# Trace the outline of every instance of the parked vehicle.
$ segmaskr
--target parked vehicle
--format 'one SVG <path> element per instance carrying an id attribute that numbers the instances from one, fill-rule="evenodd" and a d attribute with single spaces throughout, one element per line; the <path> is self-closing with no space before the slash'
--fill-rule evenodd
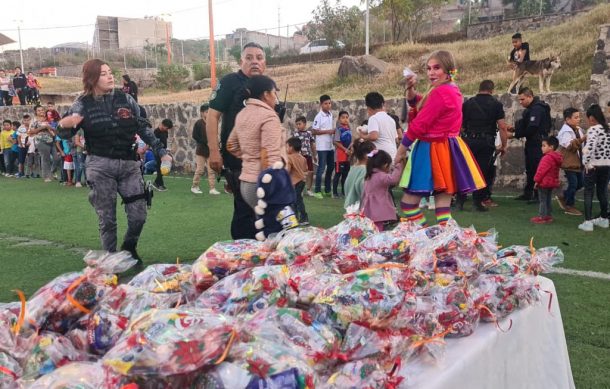
<path id="1" fill-rule="evenodd" d="M 300 49 L 299 54 L 308 54 L 312 53 L 325 51 L 333 47 L 329 45 L 329 42 L 325 39 L 321 39 L 315 40 L 309 42 L 304 46 Z M 345 48 L 345 44 L 340 41 L 336 41 L 335 46 L 341 49 Z"/>

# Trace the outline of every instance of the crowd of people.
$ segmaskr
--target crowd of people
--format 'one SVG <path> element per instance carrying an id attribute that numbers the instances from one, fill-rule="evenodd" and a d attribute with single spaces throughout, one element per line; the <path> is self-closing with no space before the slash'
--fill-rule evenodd
<path id="1" fill-rule="evenodd" d="M 191 187 L 193 194 L 202 195 L 200 180 L 206 170 L 210 195 L 219 195 L 215 177 L 225 177 L 225 192 L 233 195 L 234 212 L 230 232 L 234 239 L 255 238 L 261 173 L 280 161 L 288 172 L 294 191 L 292 211 L 302 226 L 310 222 L 303 198 L 344 198 L 344 207 L 351 212 L 360 212 L 374 221 L 381 231 L 402 219 L 426 226 L 428 222 L 421 208 L 434 209 L 437 223 L 444 223 L 451 218 L 452 209 L 463 210 L 468 194 L 472 193 L 474 210 L 485 212 L 498 205 L 492 198 L 497 161 L 507 152 L 507 143 L 510 138 L 525 139 L 524 149 L 526 180 L 523 192 L 517 199 L 539 204 L 539 214 L 531 218 L 532 224 L 552 223 L 552 193 L 560 184 L 560 170 L 565 171 L 566 187 L 555 199 L 567 215 L 582 216 L 575 204 L 575 193 L 584 186 L 584 220 L 578 227 L 584 231 L 608 227 L 608 182 L 610 174 L 610 128 L 600 105 L 589 106 L 585 113 L 589 130 L 580 129 L 581 113 L 575 107 L 567 107 L 563 113 L 565 123 L 557 135 L 553 136 L 550 107 L 526 87 L 517 91 L 517 98 L 524 110 L 513 126 L 506 122 L 502 104 L 494 97 L 494 82 L 483 79 L 477 95 L 465 101 L 455 80 L 456 64 L 452 54 L 446 51 L 434 51 L 426 61 L 427 92 L 416 91 L 417 75 L 405 68 L 403 111 L 400 118 L 385 111 L 385 99 L 379 92 L 370 92 L 365 97 L 368 119 L 356 128 L 351 128 L 349 112 L 341 111 L 334 118 L 332 97 L 324 93 L 319 99 L 320 109 L 310 126 L 303 115 L 295 120 L 293 133 L 288 136 L 282 125 L 283 115 L 275 82 L 265 75 L 265 54 L 263 48 L 253 42 L 243 48 L 239 71 L 225 76 L 207 103 L 200 107 L 201 118 L 194 125 L 192 137 L 196 142 L 196 168 Z M 165 192 L 162 167 L 172 159 L 165 150 L 172 121 L 165 118 L 153 132 L 146 118 L 146 112 L 137 102 L 137 86 L 125 75 L 121 89 L 114 88 L 114 80 L 108 64 L 92 59 L 83 66 L 83 94 L 62 118 L 51 102 L 45 107 L 39 105 L 18 120 L 4 119 L 0 136 L 0 169 L 5 177 L 40 178 L 47 182 L 57 179 L 66 186 L 91 186 L 90 199 L 100 218 L 100 233 L 104 249 L 116 251 L 116 216 L 107 218 L 103 211 L 114 206 L 118 192 L 126 204 L 138 204 L 126 207 L 130 226 L 123 246 L 134 253 L 146 214 L 140 201 L 146 198 L 142 174 L 156 173 L 154 188 Z M 126 176 L 108 177 L 108 170 L 118 161 L 129 161 L 130 173 Z M 598 216 L 593 214 L 593 192 L 597 195 L 601 208 Z M 392 193 L 393 188 L 400 188 L 403 193 L 398 205 Z"/>
<path id="2" fill-rule="evenodd" d="M 28 104 L 33 105 L 39 104 L 39 101 L 41 85 L 39 81 L 35 76 L 33 72 L 28 72 L 26 76 L 20 67 L 15 67 L 12 72 L 0 68 L 0 106 L 12 106 L 15 98 L 20 105 L 24 105 Z"/>

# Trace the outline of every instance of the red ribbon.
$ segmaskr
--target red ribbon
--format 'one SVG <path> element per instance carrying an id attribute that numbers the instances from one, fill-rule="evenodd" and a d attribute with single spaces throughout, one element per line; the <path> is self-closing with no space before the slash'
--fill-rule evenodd
<path id="1" fill-rule="evenodd" d="M 11 370 L 5 367 L 1 366 L 0 367 L 0 373 L 3 373 L 7 375 L 12 377 L 14 381 L 18 379 L 18 376 Z"/>

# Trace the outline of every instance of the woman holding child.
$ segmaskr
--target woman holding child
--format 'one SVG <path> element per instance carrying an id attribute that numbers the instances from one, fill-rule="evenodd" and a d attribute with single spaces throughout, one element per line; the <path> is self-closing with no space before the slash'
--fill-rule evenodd
<path id="1" fill-rule="evenodd" d="M 434 195 L 436 206 L 435 210 L 437 222 L 446 223 L 451 217 L 450 206 L 452 195 L 456 193 L 469 193 L 485 187 L 485 181 L 471 152 L 459 136 L 462 120 L 462 108 L 463 96 L 454 81 L 456 70 L 455 60 L 450 52 L 440 50 L 432 53 L 427 60 L 426 67 L 430 88 L 420 100 L 414 90 L 415 76 L 407 77 L 407 99 L 413 110 L 413 117 L 398 149 L 396 161 L 404 160 L 408 148 L 411 147 L 411 153 L 399 184 L 405 190 L 401 203 L 401 209 L 408 220 L 421 225 L 426 225 L 426 219 L 419 206 L 421 197 Z"/>

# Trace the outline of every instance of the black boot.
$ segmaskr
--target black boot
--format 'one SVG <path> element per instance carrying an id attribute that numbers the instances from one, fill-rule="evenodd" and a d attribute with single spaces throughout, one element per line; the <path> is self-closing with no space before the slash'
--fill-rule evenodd
<path id="1" fill-rule="evenodd" d="M 475 202 L 474 205 L 474 210 L 478 212 L 488 212 L 489 210 L 488 208 L 484 206 L 481 202 Z"/>
<path id="2" fill-rule="evenodd" d="M 143 266 L 143 262 L 136 250 L 136 247 L 137 243 L 128 242 L 124 242 L 121 247 L 121 250 L 128 251 L 135 260 L 136 258 L 137 262 L 134 268 L 140 268 Z"/>
<path id="3" fill-rule="evenodd" d="M 465 201 L 467 200 L 467 195 L 458 193 L 455 197 L 455 206 L 457 210 L 462 211 L 463 211 Z"/>

